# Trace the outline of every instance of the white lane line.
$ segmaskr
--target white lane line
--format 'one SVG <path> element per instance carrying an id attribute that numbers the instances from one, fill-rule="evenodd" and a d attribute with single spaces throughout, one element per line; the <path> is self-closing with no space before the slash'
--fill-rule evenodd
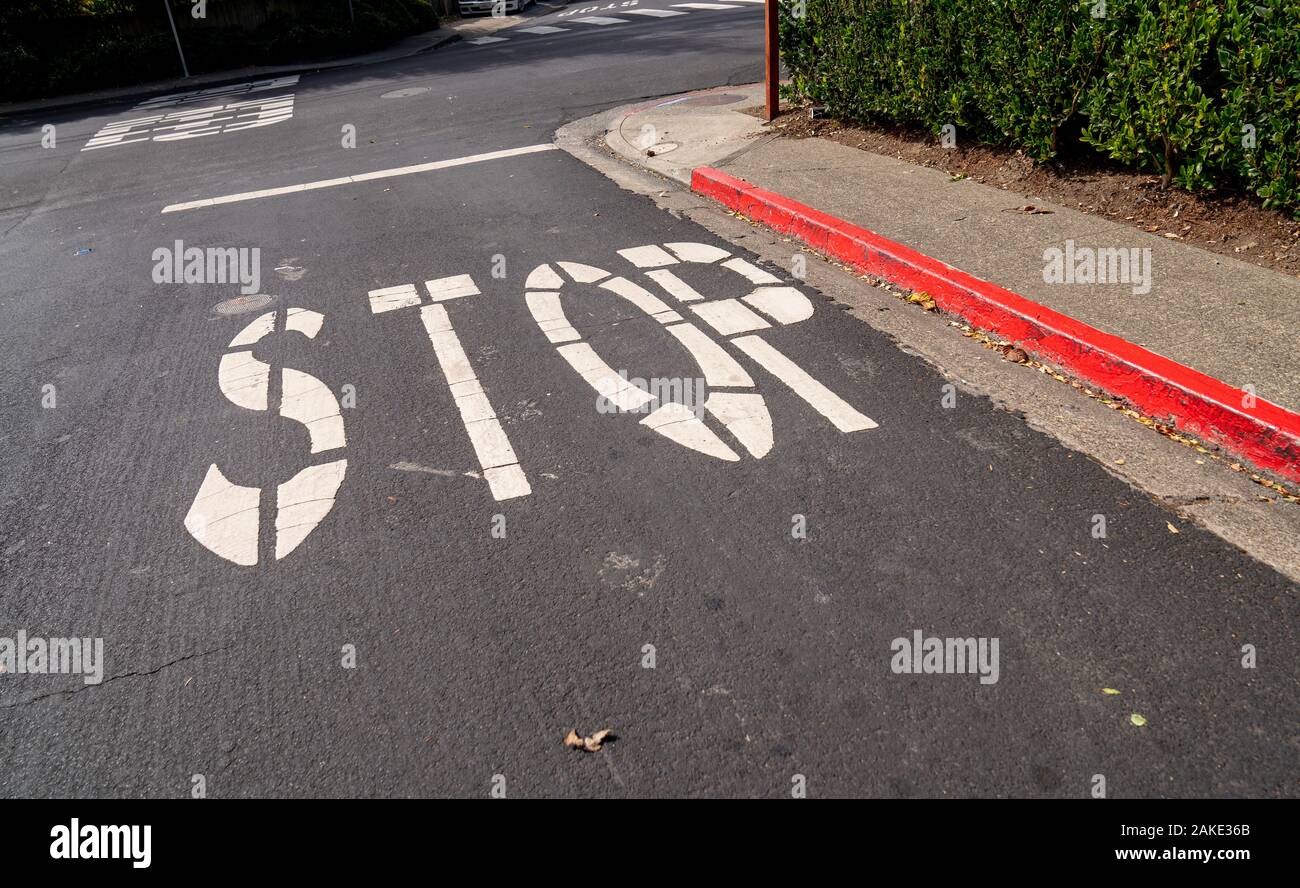
<path id="1" fill-rule="evenodd" d="M 213 553 L 238 565 L 248 566 L 257 565 L 260 489 L 236 485 L 226 479 L 216 464 L 211 464 L 184 521 L 184 526 L 198 542 Z"/>
<path id="2" fill-rule="evenodd" d="M 567 31 L 571 29 L 551 26 L 536 26 L 517 30 L 521 33 L 529 33 L 543 35 Z"/>
<path id="3" fill-rule="evenodd" d="M 530 495 L 531 490 L 511 444 L 476 376 L 453 328 L 445 307 L 435 304 L 421 307 L 421 318 L 454 399 L 479 462 L 494 497 L 497 501 Z"/>
<path id="4" fill-rule="evenodd" d="M 486 37 L 480 37 L 467 39 L 463 42 L 474 45 L 486 45 L 499 42 L 505 42 L 509 38 L 485 36 Z"/>
<path id="5" fill-rule="evenodd" d="M 686 13 L 672 10 L 654 9 L 624 9 L 619 11 L 620 16 L 628 14 L 656 17 L 667 17 L 685 15 Z"/>
<path id="6" fill-rule="evenodd" d="M 728 336 L 739 333 L 768 328 L 769 323 L 735 299 L 725 299 L 690 305 L 691 310 L 723 336 Z"/>
<path id="7" fill-rule="evenodd" d="M 344 478 L 347 463 L 344 459 L 305 468 L 277 488 L 276 543 L 276 559 L 280 560 L 287 556 L 307 537 L 332 509 L 337 492 Z"/>
<path id="8" fill-rule="evenodd" d="M 758 336 L 745 336 L 730 340 L 733 344 L 782 382 L 843 433 L 877 428 L 878 424 L 855 409 Z"/>
<path id="9" fill-rule="evenodd" d="M 548 151 L 557 150 L 557 145 L 550 143 L 484 153 L 428 163 L 376 171 L 358 175 L 217 197 L 169 205 L 163 208 L 162 214 L 288 194 L 323 188 L 433 171 L 494 160 Z"/>
<path id="10" fill-rule="evenodd" d="M 658 269 L 646 272 L 647 277 L 659 284 L 663 289 L 676 299 L 683 302 L 700 301 L 704 297 L 670 271 L 666 269 Z"/>
<path id="11" fill-rule="evenodd" d="M 601 26 L 621 23 L 625 23 L 629 20 L 609 17 L 595 16 L 589 16 L 582 18 L 573 20 L 573 21 Z"/>
<path id="12" fill-rule="evenodd" d="M 687 3 L 681 3 L 673 4 L 674 8 L 683 8 L 701 10 L 718 10 L 740 8 L 735 5 L 727 4 L 700 2 L 689 2 Z"/>

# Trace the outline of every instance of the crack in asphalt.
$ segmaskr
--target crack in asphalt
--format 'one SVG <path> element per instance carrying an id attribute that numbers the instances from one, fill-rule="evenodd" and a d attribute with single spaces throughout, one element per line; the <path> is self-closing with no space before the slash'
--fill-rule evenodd
<path id="1" fill-rule="evenodd" d="M 108 677 L 99 683 L 94 685 L 84 684 L 80 687 L 70 690 L 55 691 L 35 696 L 26 700 L 0 706 L 0 710 L 9 710 L 29 705 L 56 696 L 69 696 L 92 688 L 101 687 L 111 682 L 126 678 L 137 677 L 145 677 L 155 675 L 168 668 L 186 661 L 229 650 L 229 645 L 183 656 L 167 662 L 153 669 L 122 673 Z"/>

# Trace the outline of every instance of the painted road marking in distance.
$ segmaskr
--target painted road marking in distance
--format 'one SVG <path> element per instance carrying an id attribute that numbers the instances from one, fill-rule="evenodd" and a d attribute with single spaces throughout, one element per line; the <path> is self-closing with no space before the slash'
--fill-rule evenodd
<path id="1" fill-rule="evenodd" d="M 161 112 L 105 125 L 80 150 L 85 151 L 145 141 L 175 141 L 266 126 L 289 119 L 294 112 L 294 94 L 288 93 L 265 99 L 245 99 L 251 93 L 286 89 L 298 84 L 299 76 L 293 76 L 248 82 L 157 97 L 140 102 L 133 109 L 138 112 Z M 162 110 L 194 102 L 204 102 L 206 106 L 168 112 Z M 224 100 L 239 99 L 227 105 Z"/>
<path id="2" fill-rule="evenodd" d="M 584 16 L 589 14 L 613 11 L 620 13 L 631 11 L 627 7 L 636 7 L 640 0 L 623 0 L 623 2 L 611 2 L 604 6 L 592 5 L 579 8 L 571 8 L 558 14 L 555 18 L 564 18 L 569 16 L 580 15 Z"/>
<path id="3" fill-rule="evenodd" d="M 558 146 L 551 143 L 484 153 L 428 163 L 396 168 L 385 169 L 357 175 L 210 198 L 169 205 L 161 209 L 163 214 L 270 197 L 387 178 L 403 176 L 541 152 L 556 150 Z"/>
<path id="4" fill-rule="evenodd" d="M 454 330 L 449 314 L 442 303 L 464 297 L 480 295 L 480 291 L 470 275 L 457 275 L 426 281 L 424 285 L 433 304 L 421 305 L 421 299 L 414 285 L 407 284 L 370 291 L 367 296 L 373 314 L 378 314 L 401 308 L 419 305 L 422 322 L 492 494 L 498 501 L 531 495 L 531 487 L 505 432 Z"/>
<path id="5" fill-rule="evenodd" d="M 247 82 L 165 95 L 144 100 L 135 106 L 136 110 L 150 109 L 168 107 L 193 101 L 209 101 L 215 99 L 263 91 L 283 89 L 297 84 L 300 78 L 297 74 L 283 77 Z"/>
<path id="6" fill-rule="evenodd" d="M 269 126 L 290 119 L 294 112 L 294 94 L 278 96 L 176 111 L 110 124 L 98 131 L 81 150 L 88 151 L 147 141 L 164 142 L 178 141 Z"/>
<path id="7" fill-rule="evenodd" d="M 630 22 L 617 16 L 632 15 L 656 18 L 663 18 L 686 15 L 686 9 L 711 10 L 743 9 L 748 7 L 731 4 L 711 3 L 683 3 L 674 5 L 685 9 L 656 9 L 624 8 L 635 5 L 636 0 L 629 0 L 621 4 L 612 3 L 602 7 L 594 6 L 568 10 L 557 15 L 556 19 L 565 19 L 569 16 L 583 16 L 567 19 L 566 23 L 570 22 L 592 25 L 597 27 Z M 580 31 L 581 29 L 563 28 L 545 25 L 530 27 L 519 27 L 509 30 L 511 34 L 525 34 L 548 35 L 566 31 Z M 508 41 L 510 37 L 481 37 L 462 41 L 474 45 L 487 45 Z M 767 0 L 735 0 L 740 3 L 763 3 Z M 615 12 L 615 16 L 605 15 L 587 15 L 592 12 Z"/>

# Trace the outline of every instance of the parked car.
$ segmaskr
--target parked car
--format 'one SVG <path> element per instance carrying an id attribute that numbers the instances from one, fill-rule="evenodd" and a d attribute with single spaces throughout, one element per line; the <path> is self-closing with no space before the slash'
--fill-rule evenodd
<path id="1" fill-rule="evenodd" d="M 503 0 L 458 0 L 459 10 L 462 15 L 482 13 L 491 14 L 494 7 Z M 522 11 L 529 4 L 536 0 L 504 0 L 504 14 L 511 14 Z"/>

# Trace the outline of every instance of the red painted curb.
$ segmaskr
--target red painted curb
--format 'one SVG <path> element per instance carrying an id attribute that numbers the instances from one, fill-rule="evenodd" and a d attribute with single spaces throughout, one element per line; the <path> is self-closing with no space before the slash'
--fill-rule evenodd
<path id="1" fill-rule="evenodd" d="M 1131 403 L 1135 409 L 1163 423 L 1220 446 L 1261 467 L 1293 481 L 1300 481 L 1300 415 L 1256 397 L 1252 407 L 1246 392 L 961 271 L 875 233 L 709 167 L 693 169 L 691 189 L 776 230 L 796 236 L 815 249 L 874 276 L 932 295 L 940 308 L 964 318 L 974 326 L 1014 342 L 1023 350 Z"/>

